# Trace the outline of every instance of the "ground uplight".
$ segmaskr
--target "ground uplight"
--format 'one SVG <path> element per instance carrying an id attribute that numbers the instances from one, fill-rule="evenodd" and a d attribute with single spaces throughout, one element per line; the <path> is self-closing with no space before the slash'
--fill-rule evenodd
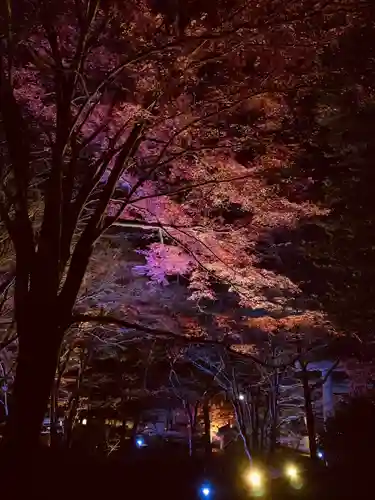
<path id="1" fill-rule="evenodd" d="M 289 464 L 286 468 L 285 470 L 285 474 L 292 480 L 294 480 L 298 478 L 299 474 L 298 468 L 294 465 L 293 464 Z"/>
<path id="2" fill-rule="evenodd" d="M 201 497 L 206 498 L 208 499 L 211 495 L 212 493 L 212 489 L 208 484 L 204 484 L 200 489 Z"/>
<path id="3" fill-rule="evenodd" d="M 251 496 L 259 497 L 263 497 L 266 491 L 266 482 L 264 473 L 262 470 L 252 467 L 251 467 L 246 474 L 244 478 L 250 489 Z"/>
<path id="4" fill-rule="evenodd" d="M 144 445 L 145 447 L 145 443 L 143 438 L 142 437 L 138 437 L 135 442 L 136 446 L 139 448 L 143 447 Z"/>
<path id="5" fill-rule="evenodd" d="M 247 479 L 250 485 L 255 488 L 260 488 L 263 484 L 263 476 L 261 472 L 259 470 L 253 469 L 252 471 L 251 469 L 247 476 Z"/>

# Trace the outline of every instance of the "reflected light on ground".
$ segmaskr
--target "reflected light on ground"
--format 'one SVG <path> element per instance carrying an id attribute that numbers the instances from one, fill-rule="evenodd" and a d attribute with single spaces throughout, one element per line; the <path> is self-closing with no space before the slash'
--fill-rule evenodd
<path id="1" fill-rule="evenodd" d="M 302 481 L 300 470 L 294 465 L 293 464 L 289 464 L 285 469 L 285 474 L 288 478 L 292 487 L 298 490 L 302 488 L 303 484 L 303 479 Z"/>

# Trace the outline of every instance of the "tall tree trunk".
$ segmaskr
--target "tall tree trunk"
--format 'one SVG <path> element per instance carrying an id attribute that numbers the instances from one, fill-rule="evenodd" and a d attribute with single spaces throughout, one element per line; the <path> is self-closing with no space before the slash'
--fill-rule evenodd
<path id="1" fill-rule="evenodd" d="M 60 361 L 57 371 L 57 377 L 55 377 L 54 383 L 51 392 L 50 415 L 50 447 L 55 447 L 59 445 L 60 441 L 58 434 L 58 417 L 59 419 L 58 410 L 59 392 L 62 378 L 69 360 L 72 349 L 71 345 L 64 354 L 64 359 L 61 364 L 61 356 Z"/>
<path id="2" fill-rule="evenodd" d="M 88 359 L 89 354 L 85 351 L 81 352 L 81 356 L 78 376 L 76 381 L 76 385 L 70 397 L 68 415 L 66 420 L 65 433 L 65 444 L 68 448 L 71 447 L 73 435 L 74 425 L 77 415 L 78 407 L 80 399 L 80 394 L 81 386 L 85 370 L 87 365 Z"/>
<path id="3" fill-rule="evenodd" d="M 211 438 L 211 427 L 209 409 L 209 398 L 207 395 L 204 399 L 203 404 L 203 411 L 204 429 L 205 455 L 206 459 L 210 459 L 212 453 Z"/>
<path id="4" fill-rule="evenodd" d="M 17 365 L 9 416 L 6 427 L 3 446 L 9 448 L 11 452 L 16 454 L 25 450 L 32 450 L 37 448 L 39 444 L 41 428 L 47 409 L 52 386 L 54 382 L 55 373 L 58 360 L 61 336 L 57 327 L 41 320 L 39 325 L 37 321 L 31 321 L 27 332 L 19 329 L 19 348 Z"/>
<path id="5" fill-rule="evenodd" d="M 141 416 L 141 412 L 137 412 L 134 416 L 133 421 L 133 426 L 131 430 L 130 437 L 132 442 L 134 442 L 134 440 L 137 434 L 138 429 L 140 422 Z"/>
<path id="6" fill-rule="evenodd" d="M 278 421 L 277 416 L 273 417 L 272 418 L 271 424 L 270 427 L 269 446 L 269 450 L 270 456 L 274 454 L 276 450 L 278 434 Z"/>
<path id="7" fill-rule="evenodd" d="M 247 431 L 245 422 L 243 416 L 241 405 L 237 399 L 232 401 L 238 431 L 243 442 L 245 452 L 250 462 L 252 462 L 252 452 L 250 440 Z"/>
<path id="8" fill-rule="evenodd" d="M 0 369 L 2 380 L 1 382 L 2 386 L 0 389 L 3 393 L 3 400 L 2 402 L 4 410 L 4 414 L 7 419 L 9 413 L 8 402 L 8 381 L 6 373 L 6 371 L 2 362 L 0 360 Z"/>
<path id="9" fill-rule="evenodd" d="M 194 425 L 193 420 L 193 416 L 189 402 L 190 401 L 184 400 L 183 402 L 184 404 L 186 413 L 188 417 L 188 438 L 189 456 L 192 457 L 194 452 L 193 441 L 193 427 Z"/>
<path id="10" fill-rule="evenodd" d="M 78 402 L 78 396 L 74 394 L 71 398 L 69 404 L 69 409 L 67 417 L 65 418 L 64 433 L 64 443 L 67 448 L 70 448 L 72 443 L 74 423 L 77 414 Z"/>
<path id="11" fill-rule="evenodd" d="M 59 442 L 58 435 L 58 421 L 57 408 L 58 404 L 57 399 L 57 394 L 56 387 L 53 387 L 51 392 L 50 411 L 50 448 L 56 448 Z"/>
<path id="12" fill-rule="evenodd" d="M 310 456 L 312 460 L 317 460 L 317 448 L 315 428 L 315 421 L 312 404 L 311 391 L 309 384 L 308 372 L 306 364 L 301 363 L 302 373 L 302 382 L 304 395 L 305 409 L 306 421 L 309 443 Z"/>
<path id="13" fill-rule="evenodd" d="M 276 371 L 273 376 L 273 381 L 270 395 L 269 408 L 269 413 L 271 421 L 270 428 L 270 440 L 269 447 L 270 455 L 274 454 L 276 450 L 278 434 L 279 424 L 279 396 L 280 386 L 279 382 L 280 376 L 278 372 Z"/>
<path id="14" fill-rule="evenodd" d="M 119 445 L 120 451 L 123 451 L 126 442 L 126 438 L 128 434 L 127 424 L 127 420 L 124 416 L 122 419 L 122 422 L 120 434 L 120 441 Z"/>
<path id="15" fill-rule="evenodd" d="M 199 403 L 199 399 L 194 406 L 189 404 L 189 400 L 184 400 L 184 405 L 188 418 L 189 423 L 188 426 L 188 438 L 189 452 L 189 456 L 194 456 L 195 452 L 195 440 L 197 420 L 198 411 L 200 402 Z"/>
<path id="16" fill-rule="evenodd" d="M 260 409 L 259 394 L 255 394 L 252 405 L 254 412 L 253 411 L 252 439 L 253 454 L 259 454 L 261 450 L 260 445 L 260 414 L 259 416 Z"/>
<path id="17" fill-rule="evenodd" d="M 53 448 L 57 447 L 59 443 L 58 428 L 58 401 L 59 391 L 62 375 L 62 370 L 59 369 L 56 379 L 54 381 L 53 386 L 51 391 L 50 408 L 50 447 Z"/>

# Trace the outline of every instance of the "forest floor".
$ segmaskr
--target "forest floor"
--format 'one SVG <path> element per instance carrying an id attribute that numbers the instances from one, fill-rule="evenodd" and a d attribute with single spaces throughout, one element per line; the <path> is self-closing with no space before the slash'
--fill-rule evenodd
<path id="1" fill-rule="evenodd" d="M 62 452 L 54 453 L 47 449 L 32 458 L 25 455 L 22 465 L 9 463 L 5 457 L 1 457 L 0 470 L 1 498 L 50 500 L 65 499 L 76 499 L 84 500 L 99 499 L 160 500 L 246 500 L 257 499 L 272 500 L 360 500 L 374 497 L 362 488 L 346 488 L 344 478 L 335 478 L 323 469 L 306 472 L 302 488 L 297 490 L 289 487 L 285 482 L 272 481 L 262 496 L 253 493 L 241 483 L 240 476 L 234 472 L 235 464 L 214 459 L 208 468 L 203 460 L 193 460 L 179 456 L 174 458 L 170 456 L 166 457 L 143 459 L 138 456 L 128 457 L 124 460 L 95 459 L 76 452 Z M 199 494 L 203 484 L 210 484 L 210 494 L 205 498 Z"/>

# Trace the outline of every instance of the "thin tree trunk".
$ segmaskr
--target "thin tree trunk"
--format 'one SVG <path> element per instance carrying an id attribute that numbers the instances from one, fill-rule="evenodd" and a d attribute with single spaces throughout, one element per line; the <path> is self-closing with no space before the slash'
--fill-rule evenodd
<path id="1" fill-rule="evenodd" d="M 120 408 L 120 415 L 122 423 L 121 427 L 120 436 L 120 442 L 119 447 L 121 451 L 125 448 L 126 438 L 128 434 L 127 421 L 127 417 L 124 413 L 125 403 L 125 397 L 122 393 L 121 397 Z M 122 384 L 122 379 L 121 382 Z"/>
<path id="2" fill-rule="evenodd" d="M 5 417 L 7 418 L 9 414 L 8 401 L 8 382 L 5 369 L 2 362 L 0 360 L 0 369 L 3 380 L 1 389 L 3 393 L 4 397 L 3 404 Z"/>
<path id="3" fill-rule="evenodd" d="M 259 414 L 260 410 L 259 391 L 256 392 L 259 392 L 255 395 L 254 402 L 254 415 L 253 436 L 253 453 L 259 454 L 261 450 L 260 447 L 260 416 Z"/>
<path id="4" fill-rule="evenodd" d="M 133 424 L 130 435 L 132 441 L 134 441 L 135 438 L 137 434 L 138 428 L 140 423 L 141 413 L 139 412 L 134 415 Z"/>
<path id="5" fill-rule="evenodd" d="M 79 395 L 75 392 L 70 401 L 70 406 L 67 418 L 66 417 L 65 434 L 65 447 L 70 448 L 72 444 L 73 432 L 75 418 L 76 418 L 79 399 Z"/>
<path id="6" fill-rule="evenodd" d="M 246 430 L 242 416 L 241 407 L 237 404 L 238 403 L 233 401 L 233 407 L 235 415 L 236 423 L 237 423 L 238 431 L 243 442 L 245 452 L 250 462 L 252 462 L 251 446 Z"/>
<path id="7" fill-rule="evenodd" d="M 57 396 L 55 387 L 54 386 L 51 392 L 50 407 L 50 447 L 55 449 L 58 445 L 58 426 L 57 403 Z"/>
<path id="8" fill-rule="evenodd" d="M 66 423 L 65 443 L 68 448 L 71 447 L 73 435 L 74 424 L 77 414 L 78 406 L 80 398 L 80 391 L 83 378 L 85 370 L 88 360 L 88 355 L 85 351 L 81 355 L 80 366 L 75 388 L 71 396 L 69 404 L 69 408 L 68 417 Z"/>
<path id="9" fill-rule="evenodd" d="M 274 454 L 276 450 L 278 433 L 278 417 L 273 415 L 270 428 L 270 435 L 269 448 L 270 456 Z"/>
<path id="10" fill-rule="evenodd" d="M 54 382 L 51 392 L 50 411 L 50 447 L 53 448 L 58 445 L 58 410 L 57 412 L 58 406 L 58 393 L 62 376 L 62 372 L 63 371 L 59 370 L 57 377 Z"/>
<path id="11" fill-rule="evenodd" d="M 270 445 L 269 450 L 271 455 L 275 452 L 276 448 L 277 442 L 279 423 L 279 393 L 280 389 L 279 378 L 279 374 L 277 371 L 274 375 L 273 380 L 272 390 L 270 396 L 270 416 L 271 420 L 270 437 Z"/>
<path id="12" fill-rule="evenodd" d="M 193 445 L 193 417 L 189 402 L 185 400 L 184 403 L 185 408 L 189 423 L 188 426 L 188 438 L 189 456 L 192 457 L 194 452 Z"/>
<path id="13" fill-rule="evenodd" d="M 59 393 L 62 377 L 64 373 L 71 354 L 72 349 L 70 346 L 64 354 L 64 359 L 61 364 L 61 356 L 57 375 L 55 379 L 51 393 L 50 414 L 50 447 L 55 447 L 59 444 L 58 427 L 58 407 Z"/>
<path id="14" fill-rule="evenodd" d="M 205 455 L 206 459 L 210 459 L 212 452 L 211 439 L 210 430 L 211 432 L 211 427 L 209 409 L 209 397 L 205 397 L 204 401 L 203 402 L 203 414 L 204 426 L 205 448 Z"/>
<path id="15" fill-rule="evenodd" d="M 257 439 L 256 414 L 257 410 L 256 405 L 257 405 L 256 396 L 252 390 L 251 393 L 251 401 L 249 405 L 248 401 L 249 397 L 247 395 L 246 403 L 249 409 L 249 422 L 248 427 L 251 432 L 250 439 L 252 452 L 254 456 L 257 455 L 258 451 Z"/>
<path id="16" fill-rule="evenodd" d="M 312 406 L 311 391 L 309 384 L 307 366 L 301 363 L 302 373 L 302 382 L 304 395 L 305 409 L 307 430 L 308 434 L 310 455 L 311 459 L 316 460 L 317 458 L 317 449 L 315 427 L 315 420 Z"/>
<path id="17" fill-rule="evenodd" d="M 127 422 L 126 418 L 122 418 L 122 423 L 121 427 L 120 440 L 119 447 L 121 451 L 123 450 L 126 442 L 126 438 L 128 433 L 127 430 L 127 426 L 126 422 Z"/>
<path id="18" fill-rule="evenodd" d="M 261 422 L 260 427 L 260 447 L 262 451 L 263 452 L 267 451 L 268 453 L 270 450 L 270 434 L 272 434 L 268 430 L 270 426 L 269 409 L 269 403 L 265 408 L 262 414 Z"/>
<path id="19" fill-rule="evenodd" d="M 188 428 L 188 442 L 189 456 L 192 457 L 194 453 L 193 438 L 193 436 L 192 425 L 190 421 Z"/>

